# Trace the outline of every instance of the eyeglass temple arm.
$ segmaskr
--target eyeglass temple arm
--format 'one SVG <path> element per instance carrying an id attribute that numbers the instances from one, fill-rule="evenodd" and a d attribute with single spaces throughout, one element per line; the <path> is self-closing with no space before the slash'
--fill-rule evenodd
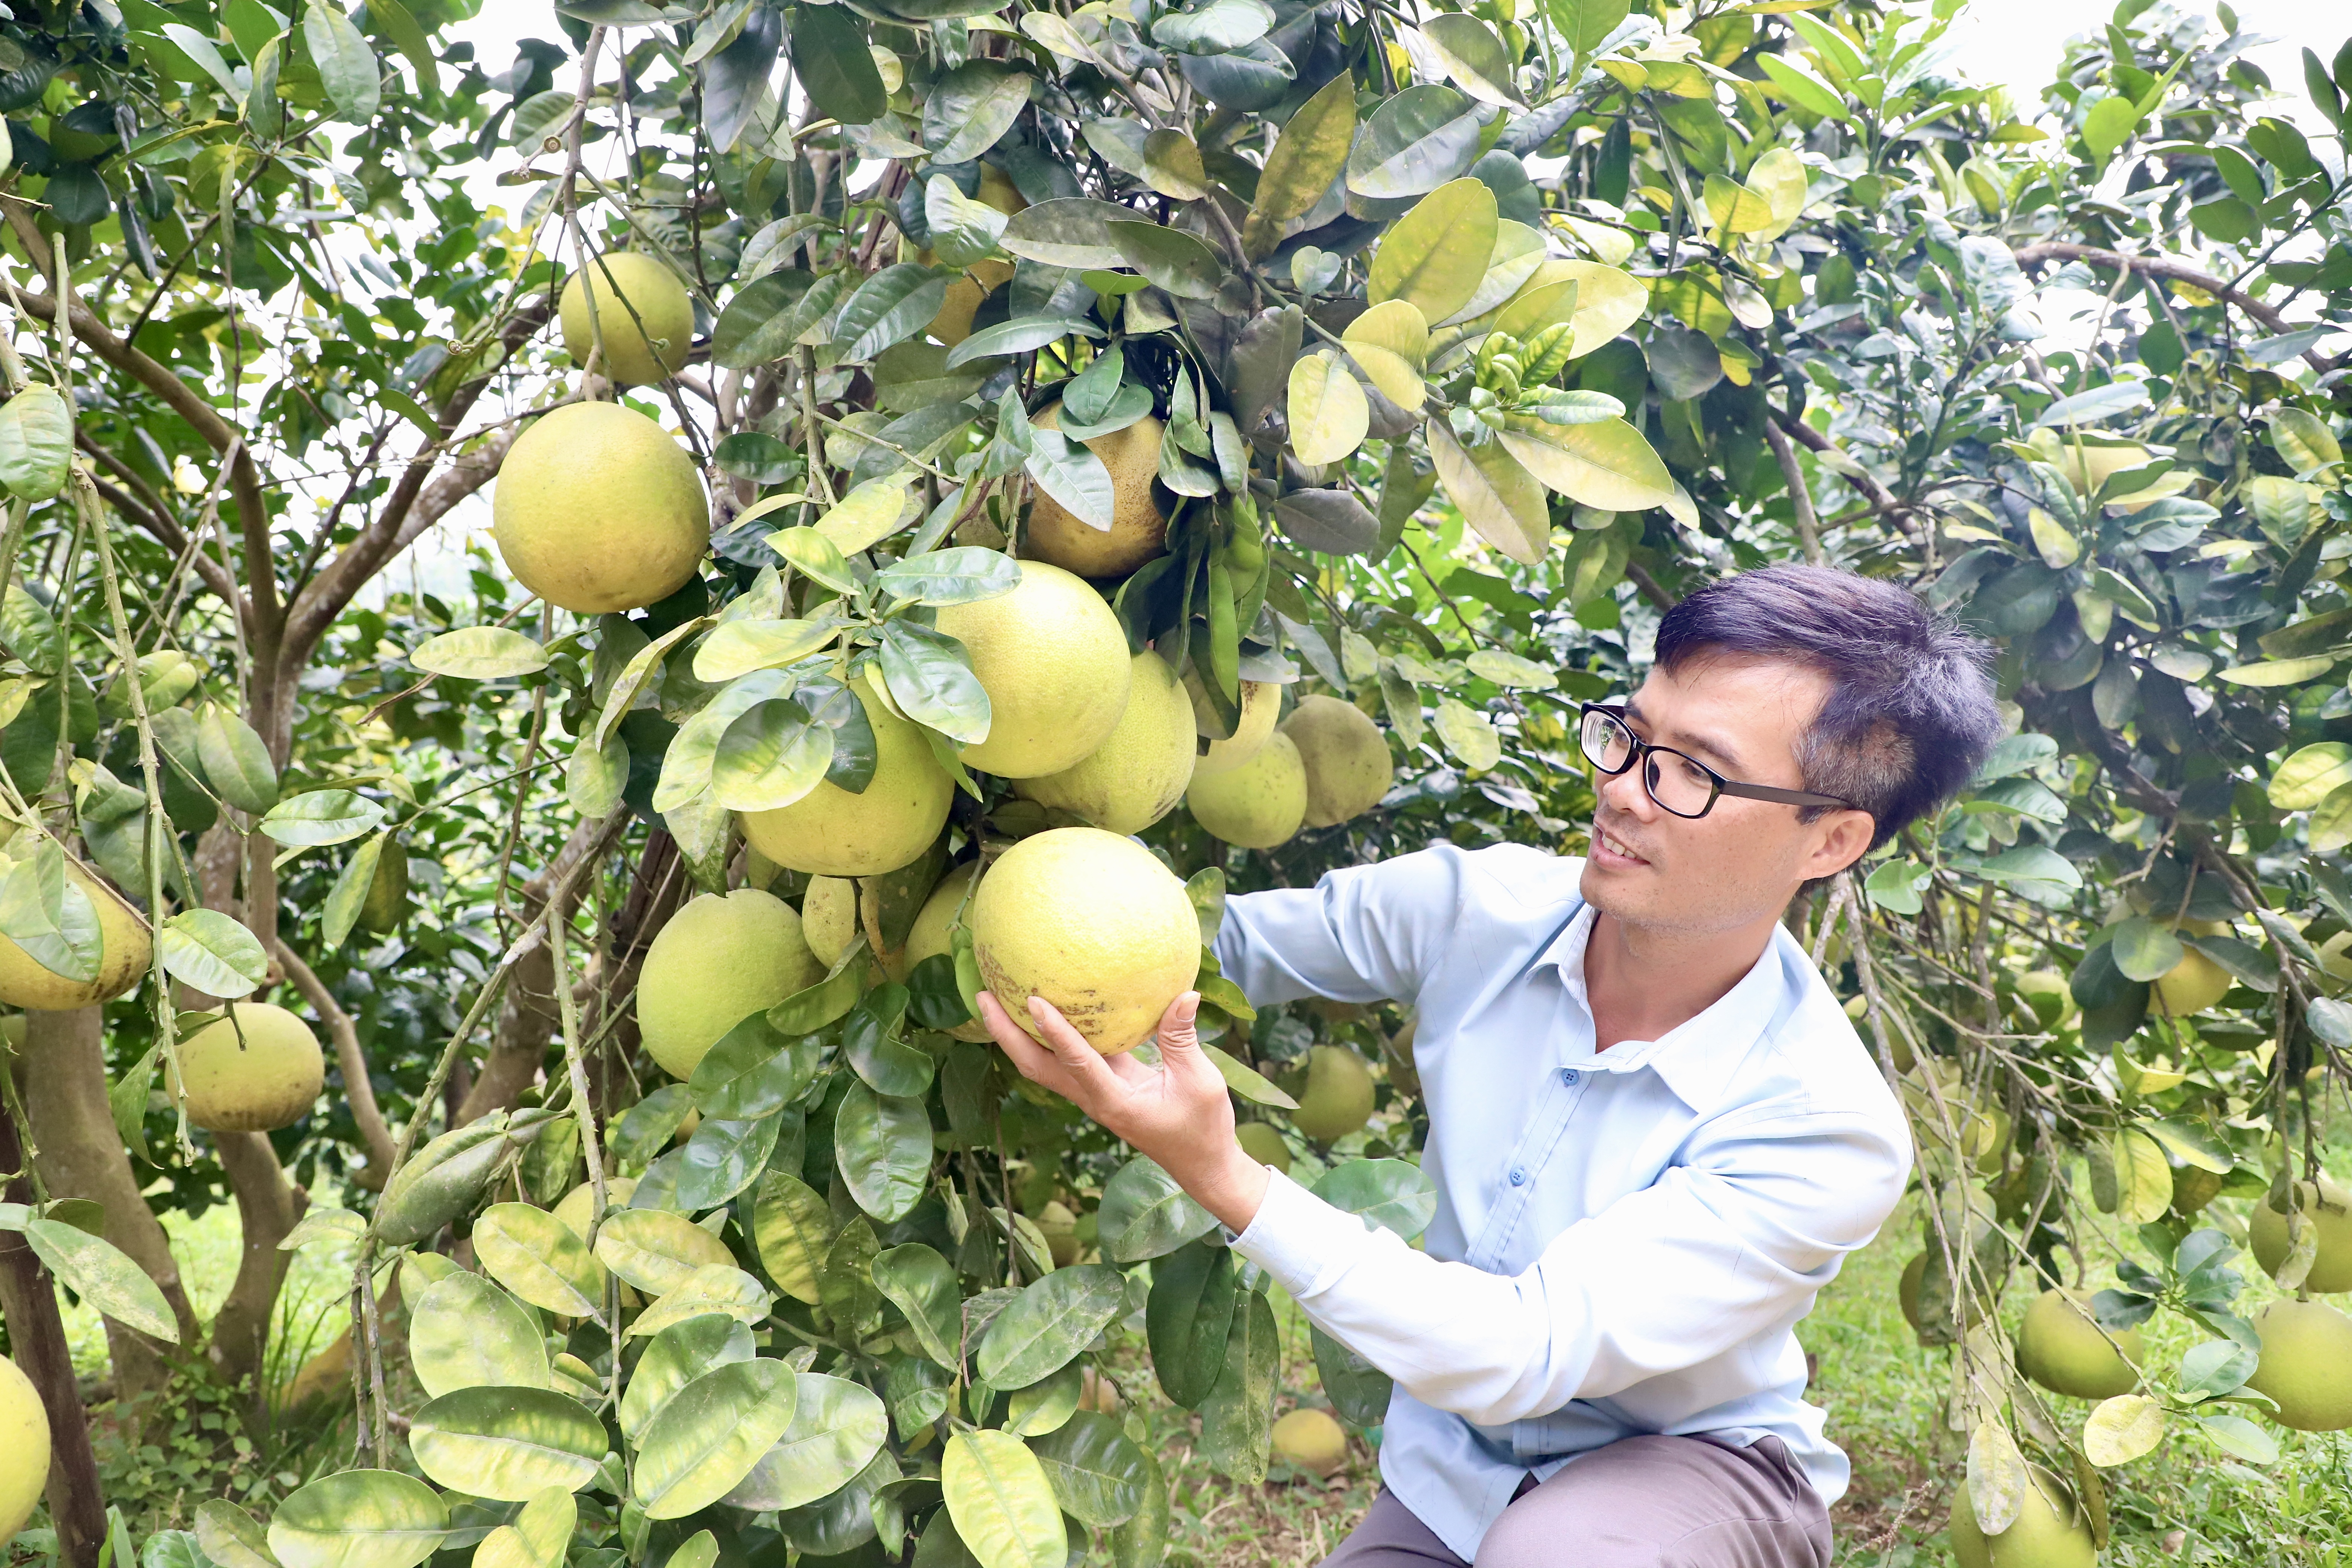
<path id="1" fill-rule="evenodd" d="M 1848 809 L 1859 809 L 1844 799 L 1818 794 L 1750 784 L 1724 781 L 1719 784 L 1719 793 L 1728 795 L 1803 806 L 1832 806 Z"/>

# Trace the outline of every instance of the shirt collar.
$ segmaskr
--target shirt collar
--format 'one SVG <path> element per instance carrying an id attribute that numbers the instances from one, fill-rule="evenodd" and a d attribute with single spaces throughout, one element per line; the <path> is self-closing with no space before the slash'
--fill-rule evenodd
<path id="1" fill-rule="evenodd" d="M 1731 1070 L 1781 1010 L 1787 999 L 1789 969 L 1782 944 L 1793 942 L 1776 925 L 1773 938 L 1752 968 L 1716 1003 L 1654 1041 L 1627 1041 L 1582 1058 L 1577 1065 L 1593 1070 L 1624 1072 L 1651 1068 L 1693 1110 L 1703 1110 L 1717 1099 Z M 1573 1001 L 1591 1016 L 1583 964 L 1597 912 L 1585 904 L 1538 962 L 1557 966 Z M 1590 1027 L 1580 1031 L 1582 1049 L 1591 1052 L 1593 1035 Z"/>

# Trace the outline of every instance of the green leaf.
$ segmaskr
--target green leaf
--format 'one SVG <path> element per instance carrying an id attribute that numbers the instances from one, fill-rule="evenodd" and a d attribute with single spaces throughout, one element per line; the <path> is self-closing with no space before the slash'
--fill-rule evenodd
<path id="1" fill-rule="evenodd" d="M 161 1290 L 139 1265 L 114 1245 L 71 1224 L 45 1216 L 26 1220 L 22 1231 L 35 1254 L 62 1283 L 105 1316 L 142 1333 L 171 1343 L 179 1343 L 178 1324 Z"/>
<path id="2" fill-rule="evenodd" d="M 1033 78 L 995 60 L 970 59 L 948 71 L 926 98 L 922 112 L 922 140 L 931 150 L 931 165 L 937 167 L 966 162 L 998 143 L 1028 102 Z"/>
<path id="3" fill-rule="evenodd" d="M 1210 1397 L 1223 1369 L 1228 1332 L 1240 1291 L 1235 1258 L 1230 1248 L 1194 1240 L 1155 1265 L 1146 1307 L 1146 1329 L 1154 1373 L 1168 1397 L 1180 1405 L 1195 1409 Z"/>
<path id="4" fill-rule="evenodd" d="M 1125 1310 L 1125 1281 L 1116 1269 L 1101 1265 L 1082 1265 L 1054 1271 L 1030 1285 L 997 1316 L 980 1342 L 971 1365 L 977 1375 L 993 1387 L 1011 1388 L 1034 1384 L 1073 1359 Z"/>
<path id="5" fill-rule="evenodd" d="M 363 127 L 373 121 L 379 110 L 382 69 L 373 49 L 342 11 L 327 0 L 307 0 L 301 25 L 308 51 L 339 118 Z"/>
<path id="6" fill-rule="evenodd" d="M 594 1256 L 612 1272 L 640 1290 L 659 1297 L 685 1283 L 698 1268 L 709 1265 L 732 1265 L 733 1258 L 724 1244 L 682 1215 L 664 1210 L 631 1207 L 608 1212 L 594 1241 Z"/>
<path id="7" fill-rule="evenodd" d="M 944 364 L 950 369 L 978 361 L 1031 352 L 1074 335 L 1097 340 L 1105 335 L 1101 328 L 1087 319 L 1053 315 L 1024 316 L 973 332 L 947 354 Z"/>
<path id="8" fill-rule="evenodd" d="M 873 1274 L 876 1286 L 904 1315 L 927 1355 L 939 1364 L 952 1371 L 960 1368 L 961 1298 L 954 1270 L 936 1250 L 920 1243 L 910 1243 L 882 1251 L 876 1258 Z"/>
<path id="9" fill-rule="evenodd" d="M 1264 1293 L 1244 1289 L 1229 1326 L 1224 1364 L 1214 1389 L 1202 1408 L 1201 1451 L 1213 1468 L 1235 1480 L 1253 1485 L 1264 1479 L 1269 1456 L 1273 1395 L 1280 1374 L 1280 1345 L 1272 1307 Z"/>
<path id="10" fill-rule="evenodd" d="M 727 722 L 710 760 L 709 784 L 717 804 L 730 810 L 751 812 L 781 808 L 802 800 L 825 779 L 835 760 L 837 737 L 832 727 L 813 716 L 798 700 L 761 701 Z"/>
<path id="11" fill-rule="evenodd" d="M 1346 366 L 1329 354 L 1309 353 L 1294 363 L 1287 382 L 1291 447 L 1299 461 L 1313 467 L 1339 461 L 1354 453 L 1369 433 L 1370 406 L 1362 390 Z"/>
<path id="12" fill-rule="evenodd" d="M 1322 1386 L 1340 1418 L 1361 1428 L 1382 1425 L 1393 1391 L 1393 1381 L 1377 1367 L 1318 1329 L 1310 1328 L 1310 1346 Z"/>
<path id="13" fill-rule="evenodd" d="M 1043 491 L 1080 521 L 1103 531 L 1110 530 L 1116 517 L 1116 489 L 1107 465 L 1094 451 L 1056 430 L 1034 428 L 1031 433 L 1031 449 L 1023 466 Z"/>
<path id="14" fill-rule="evenodd" d="M 1151 40 L 1163 48 L 1198 55 L 1217 55 L 1241 48 L 1266 35 L 1273 18 L 1270 9 L 1259 0 L 1209 0 L 1191 10 L 1172 8 L 1160 15 L 1151 26 Z"/>
<path id="15" fill-rule="evenodd" d="M 1211 1043 L 1202 1041 L 1200 1047 L 1218 1069 L 1230 1089 L 1246 1101 L 1287 1110 L 1297 1110 L 1297 1101 L 1265 1077 Z"/>
<path id="16" fill-rule="evenodd" d="M 569 1226 L 551 1213 L 525 1203 L 505 1203 L 492 1205 L 475 1221 L 472 1235 L 477 1258 L 489 1277 L 524 1301 L 541 1310 L 572 1318 L 598 1318 L 603 1312 L 607 1273 Z"/>
<path id="17" fill-rule="evenodd" d="M 2184 955 L 2183 944 L 2168 928 L 2143 917 L 2134 917 L 2116 925 L 2111 938 L 2111 952 L 2117 969 L 2130 980 L 2146 983 L 2158 979 L 2180 963 Z"/>
<path id="18" fill-rule="evenodd" d="M 819 1068 L 821 1047 L 814 1038 L 787 1037 L 773 1028 L 763 1012 L 746 1016 L 713 1045 L 694 1069 L 688 1087 L 697 1108 L 707 1117 L 732 1120 L 751 1120 L 772 1115 L 800 1097 L 814 1080 Z"/>
<path id="19" fill-rule="evenodd" d="M 459 1271 L 435 1283 L 413 1306 L 409 1346 L 412 1366 L 425 1393 L 434 1397 L 472 1387 L 546 1388 L 550 1383 L 549 1360 L 544 1336 L 535 1320 L 514 1299 L 482 1277 Z"/>
<path id="20" fill-rule="evenodd" d="M 343 789 L 310 790 L 281 801 L 263 816 L 257 826 L 266 837 L 287 847 L 317 847 L 345 842 L 376 830 L 386 820 L 387 809 L 381 804 Z"/>
<path id="21" fill-rule="evenodd" d="M 1379 200 L 1390 200 L 1428 194 L 1464 174 L 1478 156 L 1482 112 L 1456 90 L 1431 83 L 1405 88 L 1381 103 L 1353 145 L 1347 168 L 1347 188 L 1355 195 Z M 1477 250 L 1480 271 L 1492 239 L 1491 232 Z"/>
<path id="22" fill-rule="evenodd" d="M 956 1432 L 947 1442 L 940 1475 L 948 1513 L 958 1537 L 982 1568 L 1063 1568 L 1069 1551 L 1059 1506 L 1043 1467 L 1023 1440 L 999 1431 Z"/>
<path id="23" fill-rule="evenodd" d="M 1109 1532 L 1111 1568 L 1159 1568 L 1166 1557 L 1171 1524 L 1171 1501 L 1167 1484 L 1159 1462 L 1148 1452 L 1144 1455 L 1145 1477 L 1141 1503 L 1134 1516 Z"/>
<path id="24" fill-rule="evenodd" d="M 267 811 L 278 802 L 278 784 L 276 767 L 261 737 L 242 719 L 218 703 L 208 702 L 198 711 L 196 734 L 199 761 L 215 792 L 232 806 L 257 815 Z"/>
<path id="25" fill-rule="evenodd" d="M 768 536 L 767 544 L 786 563 L 810 579 L 838 594 L 855 595 L 859 585 L 836 544 L 811 526 L 786 528 Z"/>
<path id="26" fill-rule="evenodd" d="M 1433 725 L 1447 751 L 1474 775 L 1491 770 L 1501 761 L 1501 741 L 1487 716 L 1450 696 L 1439 700 Z"/>
<path id="27" fill-rule="evenodd" d="M 226 1000 L 248 995 L 268 978 L 268 960 L 259 942 L 246 927 L 219 911 L 201 908 L 185 910 L 164 921 L 156 933 L 164 969 L 172 977 L 205 994 Z"/>
<path id="28" fill-rule="evenodd" d="M 432 673 L 475 679 L 489 679 L 527 675 L 547 668 L 550 658 L 535 640 L 509 627 L 477 626 L 440 634 L 417 646 L 410 660 L 418 668 Z"/>
<path id="29" fill-rule="evenodd" d="M 437 1551 L 448 1531 L 448 1515 L 443 1499 L 419 1479 L 399 1472 L 377 1469 L 353 1469 L 330 1475 L 297 1489 L 278 1507 L 268 1530 L 268 1549 L 283 1568 L 415 1568 Z"/>
<path id="30" fill-rule="evenodd" d="M 819 518 L 814 526 L 846 557 L 867 549 L 896 532 L 908 501 L 908 475 L 902 472 L 861 483 Z"/>
<path id="31" fill-rule="evenodd" d="M 37 383 L 29 384 L 0 406 L 0 480 L 15 497 L 29 501 L 50 500 L 63 489 L 69 468 L 73 438 L 72 413 L 64 397 L 52 387 Z"/>
<path id="32" fill-rule="evenodd" d="M 2323 742 L 2302 747 L 2284 759 L 2272 777 L 2268 792 L 2272 805 L 2282 811 L 2304 810 L 2316 805 L 2334 791 L 2352 782 L 2352 743 Z"/>
<path id="33" fill-rule="evenodd" d="M 986 740 L 993 721 L 989 696 L 971 670 L 969 653 L 954 637 L 906 620 L 894 620 L 885 628 L 878 664 L 892 700 L 907 717 L 967 746 Z"/>
<path id="34" fill-rule="evenodd" d="M 2303 684 L 2325 675 L 2338 662 L 2341 656 L 2331 654 L 2235 666 L 2218 670 L 2217 679 L 2238 685 L 2266 689 Z"/>
<path id="35" fill-rule="evenodd" d="M 856 276 L 836 273 L 814 279 L 805 271 L 794 268 L 771 271 L 739 289 L 713 324 L 712 362 L 722 369 L 750 369 L 783 356 L 796 344 L 802 335 L 814 330 L 856 283 Z"/>
<path id="36" fill-rule="evenodd" d="M 1767 52 L 1758 54 L 1757 62 L 1770 83 L 1775 96 L 1792 105 L 1818 116 L 1843 121 L 1851 120 L 1843 94 L 1795 57 Z"/>
<path id="37" fill-rule="evenodd" d="M 2277 1461 L 2281 1454 L 2276 1440 L 2262 1428 L 2242 1416 L 2225 1414 L 2200 1414 L 2195 1419 L 2205 1436 L 2225 1452 L 2253 1464 L 2268 1465 Z"/>
<path id="38" fill-rule="evenodd" d="M 776 1300 L 752 1274 L 728 1265 L 708 1265 L 696 1269 L 688 1279 L 656 1300 L 630 1324 L 625 1337 L 655 1336 L 671 1327 L 712 1316 L 722 1316 L 749 1326 L 764 1321 Z"/>
<path id="39" fill-rule="evenodd" d="M 2326 422 L 2305 409 L 2286 405 L 2278 409 L 2270 418 L 2271 445 L 2299 479 L 2307 479 L 2343 461 L 2342 448 Z"/>
<path id="40" fill-rule="evenodd" d="M 1307 215 L 1344 171 L 1354 133 L 1356 116 L 1353 76 L 1342 74 L 1320 89 L 1286 121 L 1262 171 L 1242 231 L 1245 247 L 1253 258 L 1262 257 L 1276 248 L 1287 224 Z"/>
<path id="41" fill-rule="evenodd" d="M 1140 1262 L 1170 1253 L 1215 1226 L 1215 1218 L 1183 1191 L 1164 1169 L 1147 1157 L 1139 1155 L 1116 1173 L 1105 1187 L 1097 1221 L 1104 1255 L 1118 1263 Z"/>
<path id="42" fill-rule="evenodd" d="M 471 1387 L 434 1398 L 413 1416 L 409 1449 L 428 1479 L 454 1490 L 495 1500 L 527 1501 L 550 1486 L 575 1491 L 595 1479 L 608 1447 L 604 1426 L 571 1395 L 541 1388 Z"/>
<path id="43" fill-rule="evenodd" d="M 104 959 L 102 935 L 93 895 L 68 875 L 66 857 L 55 840 L 44 838 L 35 854 L 10 866 L 0 876 L 0 934 L 22 948 L 35 962 L 52 973 L 85 984 L 97 980 Z"/>
<path id="44" fill-rule="evenodd" d="M 1513 560 L 1530 565 L 1540 560 L 1549 540 L 1549 510 L 1541 483 L 1497 442 L 1465 450 L 1440 421 L 1431 420 L 1424 428 L 1441 485 L 1471 528 Z"/>
<path id="45" fill-rule="evenodd" d="M 792 1421 L 779 1439 L 724 1500 L 731 1507 L 762 1511 L 803 1507 L 835 1493 L 871 1463 L 887 1436 L 888 1416 L 882 1400 L 861 1384 L 838 1376 L 804 1373 L 797 1376 L 798 1396 Z"/>
<path id="46" fill-rule="evenodd" d="M 215 1568 L 278 1568 L 269 1552 L 266 1529 L 246 1508 L 217 1499 L 200 1501 L 194 1510 L 194 1532 L 199 1551 Z"/>
<path id="47" fill-rule="evenodd" d="M 1595 50 L 1625 18 L 1630 9 L 1629 0 L 1547 0 L 1546 9 L 1554 26 L 1572 49 L 1582 55 Z"/>
<path id="48" fill-rule="evenodd" d="M 2079 871 L 2056 852 L 2039 845 L 2022 845 L 1986 859 L 1979 868 L 1979 874 L 1989 879 L 2008 882 L 2034 881 L 2048 882 L 2067 889 L 2078 889 L 2083 884 Z"/>
<path id="49" fill-rule="evenodd" d="M 765 1166 L 782 1130 L 780 1112 L 753 1119 L 704 1118 L 684 1149 L 678 1152 L 676 1173 L 677 1205 L 695 1212 L 718 1207 L 751 1184 Z"/>
<path id="50" fill-rule="evenodd" d="M 682 1519 L 715 1503 L 740 1484 L 791 1426 L 798 1399 L 793 1372 L 777 1361 L 755 1360 L 720 1367 L 694 1379 L 678 1391 L 645 1426 L 632 1479 L 631 1497 L 652 1520 Z"/>
<path id="51" fill-rule="evenodd" d="M 1507 110 L 1524 107 L 1514 81 L 1514 61 L 1502 42 L 1484 21 L 1463 13 L 1440 13 L 1427 18 L 1421 29 L 1456 87 L 1474 100 Z"/>
<path id="52" fill-rule="evenodd" d="M 1483 278 L 1496 238 L 1497 214 L 1493 192 L 1480 181 L 1464 178 L 1441 186 L 1423 198 L 1387 233 L 1373 258 L 1368 278 L 1368 297 L 1375 305 L 1400 299 L 1412 305 L 1426 321 L 1443 321 L 1470 300 Z"/>
<path id="53" fill-rule="evenodd" d="M 1360 1159 L 1346 1162 L 1328 1171 L 1312 1188 L 1316 1194 L 1333 1206 L 1393 1232 L 1409 1243 L 1418 1238 L 1436 1212 L 1435 1186 L 1419 1166 L 1397 1159 Z"/>
<path id="54" fill-rule="evenodd" d="M 756 1357 L 751 1330 L 732 1317 L 710 1313 L 669 1325 L 654 1336 L 630 1373 L 616 1412 L 623 1434 L 634 1444 L 675 1395 L 695 1378 L 718 1366 L 748 1363 Z"/>
<path id="55" fill-rule="evenodd" d="M 1000 240 L 1003 248 L 1016 257 L 1063 268 L 1115 269 L 1128 264 L 1107 225 L 1115 221 L 1134 221 L 1134 210 L 1117 204 L 1083 197 L 1063 197 L 1038 203 L 1012 216 Z"/>
<path id="56" fill-rule="evenodd" d="M 863 24 L 845 7 L 822 4 L 799 4 L 790 9 L 789 46 L 794 77 L 819 113 L 849 125 L 865 125 L 880 117 L 888 108 L 888 95 L 869 48 Z"/>
<path id="57" fill-rule="evenodd" d="M 1144 1450 L 1129 1438 L 1115 1417 L 1090 1411 L 1080 1411 L 1048 1435 L 1030 1443 L 1064 1511 L 1086 1525 L 1099 1529 L 1124 1523 L 1143 1506 L 1150 1465 Z"/>
<path id="58" fill-rule="evenodd" d="M 2131 137 L 2144 118 L 2137 103 L 2119 93 L 2104 99 L 2093 105 L 2084 117 L 2080 132 L 2095 164 L 2103 167 L 2111 156 Z"/>
<path id="59" fill-rule="evenodd" d="M 696 651 L 692 670 L 697 679 L 709 685 L 720 685 L 759 669 L 782 668 L 815 654 L 835 640 L 845 622 L 838 617 L 824 616 L 813 619 L 751 619 L 725 622 L 713 628 Z"/>
<path id="60" fill-rule="evenodd" d="M 896 597 L 915 600 L 938 607 L 977 602 L 1002 596 L 1019 585 L 1020 564 L 1002 552 L 979 546 L 961 546 L 909 556 L 879 570 L 874 578 L 877 585 Z"/>
<path id="61" fill-rule="evenodd" d="M 1181 298 L 1206 300 L 1213 297 L 1225 274 L 1225 263 L 1205 242 L 1183 231 L 1152 223 L 1123 219 L 1108 221 L 1104 228 L 1124 262 L 1165 291 Z"/>
<path id="62" fill-rule="evenodd" d="M 844 304 L 832 331 L 837 356 L 845 361 L 870 360 L 896 342 L 921 330 L 939 311 L 945 300 L 949 279 L 937 269 L 913 263 L 898 263 L 885 268 L 865 280 Z"/>
<path id="63" fill-rule="evenodd" d="M 852 1083 L 839 1108 L 835 1124 L 835 1156 L 845 1188 L 862 1210 L 887 1224 L 902 1219 L 920 1200 L 929 1174 L 932 1148 L 929 1119 L 921 1100 L 877 1094 L 862 1081 Z"/>
<path id="64" fill-rule="evenodd" d="M 399 853 L 392 831 L 379 833 L 353 851 L 332 888 L 322 910 L 322 939 L 329 949 L 341 948 L 357 924 L 375 879 L 377 869 L 388 847 Z"/>

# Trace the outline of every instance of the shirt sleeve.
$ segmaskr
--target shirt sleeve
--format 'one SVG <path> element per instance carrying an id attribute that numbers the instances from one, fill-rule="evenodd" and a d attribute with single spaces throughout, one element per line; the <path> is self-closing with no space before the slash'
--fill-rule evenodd
<path id="1" fill-rule="evenodd" d="M 1214 951 L 1224 973 L 1255 1004 L 1274 1004 L 1316 995 L 1341 1001 L 1413 1000 L 1457 924 L 1467 871 L 1462 851 L 1449 845 L 1384 861 L 1328 872 L 1312 889 L 1277 889 L 1230 898 Z"/>
<path id="2" fill-rule="evenodd" d="M 1491 1426 L 1549 1414 L 1579 1398 L 1600 1398 L 1712 1359 L 1795 1314 L 1831 1277 L 1843 1255 L 1869 1242 L 1900 1198 L 1910 1160 L 1899 1129 L 1867 1112 L 1804 1111 L 1758 1116 L 1717 1131 L 1660 1182 L 1564 1230 L 1528 1270 L 1508 1277 L 1426 1257 L 1397 1237 L 1326 1203 L 1278 1173 L 1235 1250 L 1271 1272 L 1315 1323 L 1386 1373 L 1419 1401 Z"/>

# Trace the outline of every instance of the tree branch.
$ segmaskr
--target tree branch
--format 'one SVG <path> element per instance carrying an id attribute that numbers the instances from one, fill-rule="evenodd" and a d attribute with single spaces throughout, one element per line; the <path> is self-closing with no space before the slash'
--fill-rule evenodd
<path id="1" fill-rule="evenodd" d="M 235 612 L 242 616 L 245 606 L 234 580 L 217 560 L 198 549 L 192 551 L 187 534 L 169 513 L 93 475 L 92 482 L 99 494 L 119 513 L 142 528 L 176 556 L 189 556 L 191 565 L 205 584 Z M 128 478 L 133 472 L 114 454 L 93 443 L 77 427 L 76 447 L 119 475 Z"/>
<path id="2" fill-rule="evenodd" d="M 2173 258 L 2129 254 L 2072 242 L 2043 241 L 2018 248 L 2013 254 L 2021 269 L 2052 260 L 2076 260 L 2187 284 L 2232 305 L 2273 333 L 2283 333 L 2294 328 L 2279 310 L 2231 287 L 2227 281 Z M 2336 368 L 2344 356 L 2331 358 L 2307 349 L 2302 356 L 2322 375 Z"/>
<path id="3" fill-rule="evenodd" d="M 1806 561 L 1812 565 L 1825 565 L 1826 558 L 1821 542 L 1818 519 L 1801 465 L 1777 419 L 1769 418 L 1763 422 L 1763 432 L 1784 478 L 1792 502 L 1796 527 Z"/>

